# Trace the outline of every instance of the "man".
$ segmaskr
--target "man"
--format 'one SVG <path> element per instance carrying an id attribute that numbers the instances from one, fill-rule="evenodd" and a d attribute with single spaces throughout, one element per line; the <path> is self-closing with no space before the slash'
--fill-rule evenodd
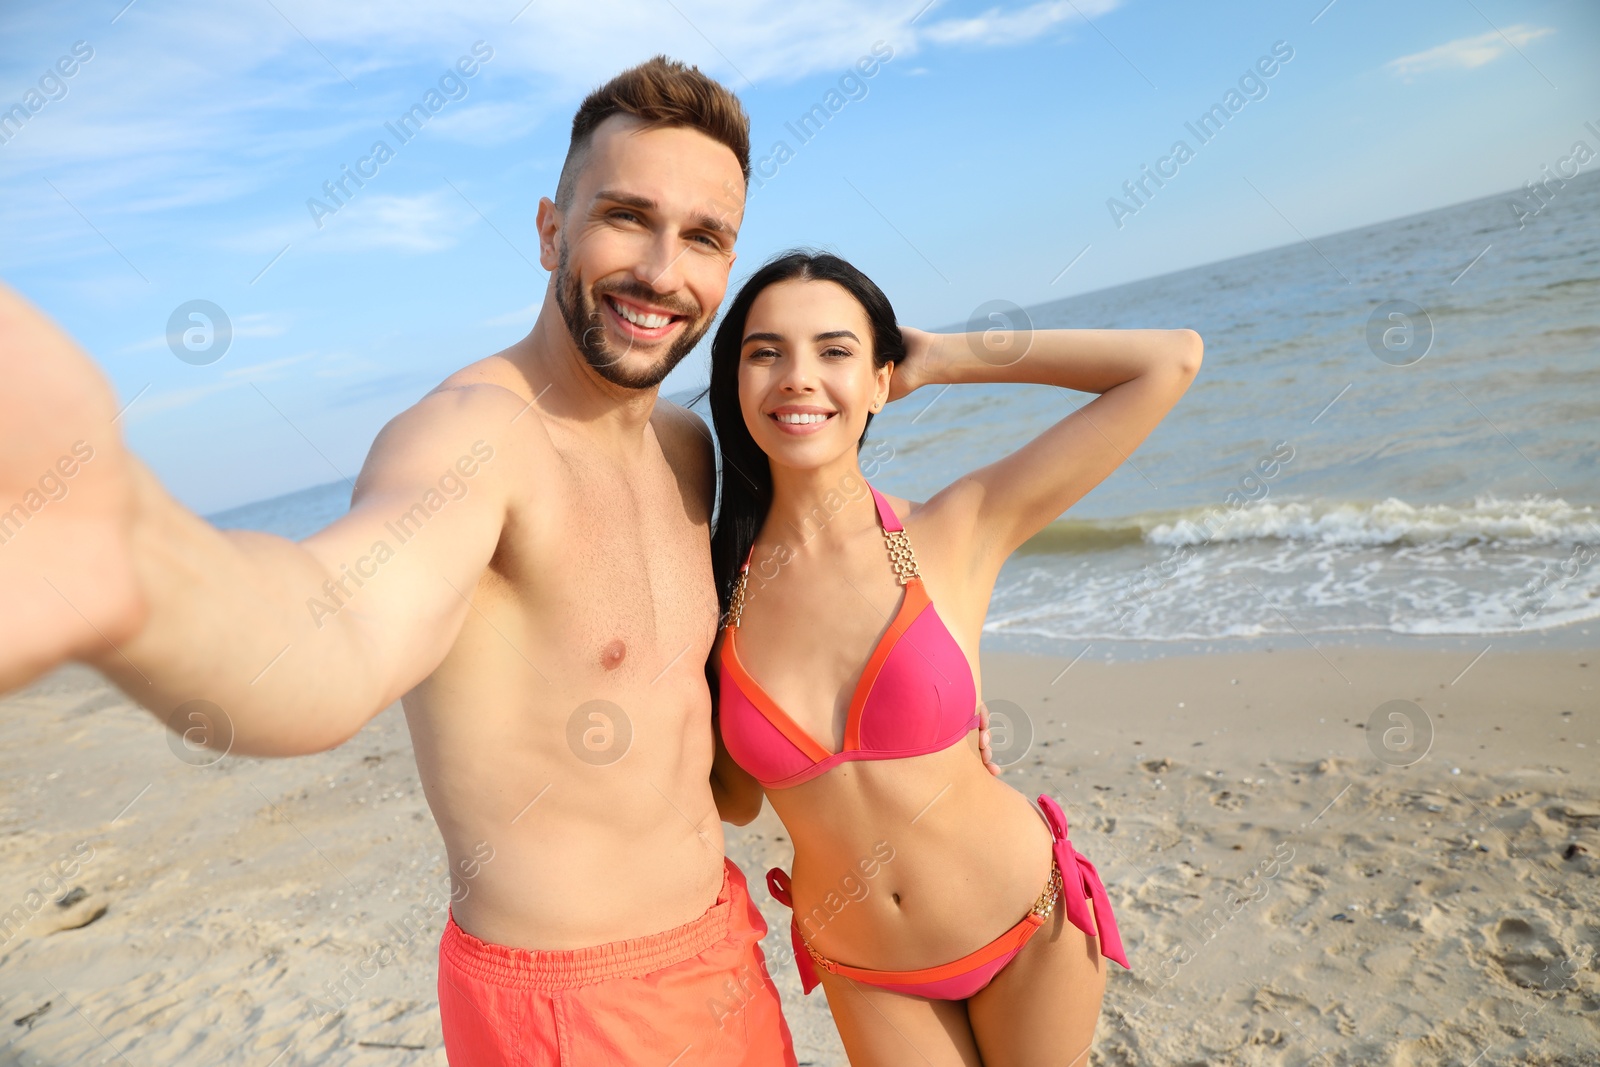
<path id="1" fill-rule="evenodd" d="M 13 689 L 67 658 L 87 660 L 164 721 L 193 700 L 220 707 L 237 753 L 287 756 L 338 746 L 397 698 L 403 701 L 423 786 L 455 871 L 472 878 L 441 939 L 439 993 L 446 1047 L 452 1064 L 795 1064 L 791 1043 L 758 943 L 766 929 L 724 847 L 710 783 L 713 749 L 705 664 L 718 619 L 707 543 L 715 474 L 709 435 L 697 416 L 657 399 L 658 385 L 710 326 L 728 283 L 749 168 L 748 121 L 736 97 L 698 71 L 659 57 L 623 73 L 582 102 L 555 198 L 539 202 L 540 261 L 552 274 L 536 325 L 518 344 L 458 371 L 380 432 L 357 482 L 349 514 L 300 544 L 254 532 L 219 532 L 173 501 L 116 438 L 112 394 L 86 355 L 13 293 L 0 286 L 0 509 L 0 557 L 0 690 Z M 68 492 L 47 501 L 36 486 L 45 475 Z"/>

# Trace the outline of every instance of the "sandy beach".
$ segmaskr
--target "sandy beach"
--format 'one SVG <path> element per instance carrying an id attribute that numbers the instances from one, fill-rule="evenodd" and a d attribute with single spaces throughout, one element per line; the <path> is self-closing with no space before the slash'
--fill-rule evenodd
<path id="1" fill-rule="evenodd" d="M 1005 779 L 1029 795 L 1048 790 L 1064 803 L 1077 847 L 1097 864 L 1107 884 L 1135 969 L 1112 968 L 1094 1065 L 1592 1064 L 1600 1053 L 1600 768 L 1600 651 L 1457 652 L 1300 647 L 1104 663 L 996 653 L 985 656 L 985 697 L 1018 708 L 1036 736 Z M 0 1064 L 444 1064 L 433 984 L 445 881 L 443 850 L 420 792 L 403 718 L 393 707 L 338 751 L 279 762 L 230 757 L 202 767 L 178 759 L 159 725 L 86 668 L 66 668 L 0 703 L 0 1002 L 6 1021 Z M 776 973 L 802 1064 L 844 1065 L 821 993 L 805 999 L 790 965 Z M 752 879 L 791 854 L 770 808 L 750 827 L 728 829 L 728 851 Z M 769 956 L 786 943 L 786 911 L 755 889 L 770 926 Z M 325 982 L 362 973 L 344 1010 L 328 1014 Z"/>

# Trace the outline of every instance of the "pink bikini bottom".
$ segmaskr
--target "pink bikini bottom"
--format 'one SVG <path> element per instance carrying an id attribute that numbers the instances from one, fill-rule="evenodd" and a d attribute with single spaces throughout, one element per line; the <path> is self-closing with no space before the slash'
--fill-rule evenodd
<path id="1" fill-rule="evenodd" d="M 1094 865 L 1074 849 L 1067 837 L 1067 819 L 1058 804 L 1046 795 L 1039 796 L 1039 805 L 1053 838 L 1053 860 L 1050 884 L 1032 910 L 1000 937 L 957 960 L 937 966 L 908 971 L 884 971 L 850 966 L 822 957 L 802 936 L 797 920 L 791 920 L 791 936 L 804 991 L 808 995 L 820 982 L 817 969 L 895 992 L 938 1000 L 965 1000 L 982 990 L 1021 950 L 1050 915 L 1059 895 L 1069 921 L 1090 937 L 1098 938 L 1101 954 L 1125 967 L 1129 967 L 1108 897 Z M 792 908 L 789 878 L 781 868 L 774 868 L 766 875 L 770 892 L 781 903 Z M 1085 899 L 1095 902 L 1092 915 Z"/>

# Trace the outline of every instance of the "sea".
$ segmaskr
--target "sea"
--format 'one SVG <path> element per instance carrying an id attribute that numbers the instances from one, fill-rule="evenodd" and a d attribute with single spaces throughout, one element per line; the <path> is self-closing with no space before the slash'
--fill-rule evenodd
<path id="1" fill-rule="evenodd" d="M 986 624 L 985 646 L 1072 656 L 1130 648 L 1179 650 L 1432 639 L 1473 647 L 1596 644 L 1600 621 L 1600 172 L 1533 195 L 1519 190 L 1025 308 L 994 299 L 973 319 L 953 308 L 951 329 L 992 325 L 1028 329 L 1190 327 L 1205 339 L 1204 366 L 1184 399 L 1123 467 L 1015 554 L 1001 571 Z M 923 389 L 886 409 L 871 428 L 880 461 L 869 476 L 884 491 L 922 500 L 958 476 L 1013 451 L 1093 397 L 1049 386 L 993 384 Z M 211 516 L 216 525 L 303 537 L 346 511 L 349 487 L 339 481 Z"/>

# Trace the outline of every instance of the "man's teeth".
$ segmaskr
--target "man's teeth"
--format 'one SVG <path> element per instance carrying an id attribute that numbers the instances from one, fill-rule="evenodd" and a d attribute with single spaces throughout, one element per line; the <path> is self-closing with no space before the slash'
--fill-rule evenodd
<path id="1" fill-rule="evenodd" d="M 824 421 L 831 416 L 826 414 L 804 413 L 781 413 L 776 416 L 778 422 L 795 425 L 818 423 Z"/>
<path id="2" fill-rule="evenodd" d="M 629 322 L 643 328 L 652 329 L 663 327 L 673 320 L 670 315 L 650 314 L 636 312 L 619 302 L 612 300 L 610 305 L 619 315 Z"/>

